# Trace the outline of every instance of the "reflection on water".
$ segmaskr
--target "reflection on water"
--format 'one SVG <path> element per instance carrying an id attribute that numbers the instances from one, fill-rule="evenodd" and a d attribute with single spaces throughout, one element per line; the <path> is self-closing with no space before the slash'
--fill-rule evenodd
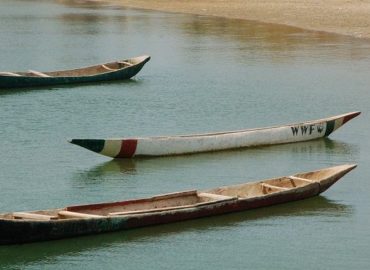
<path id="1" fill-rule="evenodd" d="M 199 51 L 206 51 L 208 46 L 206 41 L 199 43 L 199 39 L 211 36 L 221 40 L 229 39 L 233 41 L 238 41 L 238 50 L 248 52 L 254 52 L 267 56 L 275 61 L 284 62 L 291 58 L 299 57 L 298 51 L 307 48 L 311 49 L 308 53 L 312 54 L 312 45 L 317 45 L 316 50 L 323 50 L 326 57 L 337 57 L 338 48 L 344 48 L 346 53 L 341 56 L 351 60 L 356 60 L 370 57 L 368 53 L 370 46 L 369 42 L 359 40 L 355 46 L 351 37 L 323 32 L 312 31 L 284 25 L 279 25 L 245 20 L 209 17 L 196 15 L 192 16 L 186 15 L 180 21 L 181 15 L 176 19 L 172 25 L 182 30 L 189 38 L 195 40 L 194 44 L 199 44 Z M 80 22 L 86 22 L 91 23 L 91 27 L 99 27 L 100 20 L 115 20 L 124 23 L 129 23 L 134 20 L 152 20 L 145 16 L 145 10 L 138 10 L 138 12 L 142 12 L 144 16 L 126 16 L 119 14 L 109 17 L 96 14 L 67 14 L 59 17 L 67 23 Z M 59 0 L 59 2 L 71 7 L 92 8 L 106 10 L 113 7 L 100 2 L 91 1 L 69 0 Z M 124 10 L 133 10 L 121 7 L 115 7 L 113 8 Z M 160 13 L 155 11 L 150 14 Z M 277 56 L 276 52 L 281 52 Z"/>
<path id="2" fill-rule="evenodd" d="M 347 205 L 341 204 L 328 200 L 320 196 L 314 198 L 280 205 L 242 212 L 176 223 L 118 232 L 53 241 L 13 246 L 0 246 L 0 257 L 5 259 L 0 260 L 0 268 L 5 268 L 9 266 L 16 267 L 21 267 L 34 262 L 46 262 L 60 256 L 80 256 L 81 252 L 101 250 L 113 248 L 117 251 L 117 248 L 124 248 L 126 244 L 133 244 L 136 242 L 154 242 L 156 238 L 185 234 L 188 232 L 193 232 L 202 233 L 202 231 L 222 230 L 226 231 L 230 228 L 241 226 L 248 226 L 249 223 L 260 222 L 265 225 L 269 220 L 284 219 L 290 217 L 294 219 L 300 217 L 312 219 L 323 217 L 332 217 L 331 222 L 335 222 L 335 219 L 339 217 L 343 218 L 352 215 L 353 211 L 352 207 Z"/>
<path id="3" fill-rule="evenodd" d="M 112 174 L 125 174 L 129 175 L 136 174 L 136 161 L 132 159 L 124 159 L 122 160 L 112 160 L 103 164 L 97 166 L 85 172 L 80 172 L 75 175 L 75 179 L 87 183 L 95 183 L 99 182 L 104 181 L 103 177 Z"/>
<path id="4" fill-rule="evenodd" d="M 232 164 L 235 159 L 241 160 L 255 157 L 258 155 L 268 155 L 270 159 L 279 158 L 282 154 L 293 155 L 316 156 L 320 154 L 324 156 L 342 156 L 345 160 L 345 157 L 356 158 L 359 154 L 359 149 L 358 145 L 350 144 L 326 138 L 305 142 L 260 147 L 254 148 L 230 150 L 211 153 L 202 153 L 191 155 L 166 157 L 148 158 L 124 159 L 114 159 L 94 167 L 86 171 L 75 173 L 75 180 L 84 182 L 86 184 L 98 183 L 104 181 L 104 177 L 115 175 L 132 175 L 143 172 L 150 167 L 151 171 L 160 170 L 166 170 L 166 168 L 180 167 L 184 168 L 196 164 L 199 166 L 203 164 L 207 165 L 207 163 L 215 159 L 220 160 L 220 165 L 225 166 Z"/>
<path id="5" fill-rule="evenodd" d="M 205 36 L 213 35 L 217 39 L 237 41 L 239 51 L 246 53 L 254 52 L 260 56 L 266 57 L 275 62 L 290 62 L 302 57 L 302 50 L 310 48 L 309 54 L 325 55 L 325 57 L 334 59 L 338 57 L 338 49 L 344 49 L 344 54 L 340 55 L 347 60 L 356 60 L 369 58 L 370 43 L 361 40 L 355 47 L 350 37 L 322 32 L 318 32 L 282 25 L 258 23 L 242 20 L 234 20 L 219 18 L 215 19 L 211 17 L 198 17 L 197 19 L 185 22 L 180 26 L 192 39 L 196 40 L 201 39 Z M 207 49 L 207 41 L 200 45 L 199 50 L 204 53 Z M 248 58 L 249 63 L 253 63 L 251 58 Z"/>
<path id="6" fill-rule="evenodd" d="M 332 155 L 345 155 L 343 156 L 349 155 L 355 157 L 359 155 L 360 149 L 358 145 L 346 143 L 341 141 L 335 140 L 326 137 L 321 139 L 305 142 L 303 142 L 273 146 L 262 147 L 261 150 L 276 151 L 276 152 L 283 151 L 290 151 L 294 153 L 311 154 L 324 153 Z"/>
<path id="7" fill-rule="evenodd" d="M 104 1 L 88 0 L 56 0 L 57 3 L 63 4 L 69 6 L 75 7 L 94 8 L 99 8 L 107 6 L 107 5 Z"/>

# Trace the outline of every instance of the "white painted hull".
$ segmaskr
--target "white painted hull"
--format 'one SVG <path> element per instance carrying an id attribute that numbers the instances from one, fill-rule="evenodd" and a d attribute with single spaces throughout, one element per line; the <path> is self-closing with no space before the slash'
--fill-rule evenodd
<path id="1" fill-rule="evenodd" d="M 242 132 L 219 134 L 219 135 L 194 136 L 182 137 L 182 136 L 163 138 L 142 138 L 138 140 L 136 155 L 145 155 L 149 153 L 152 155 L 168 155 L 215 151 L 229 149 L 266 145 L 287 143 L 310 140 L 322 137 L 322 132 L 320 133 L 316 130 L 310 134 L 301 134 L 297 136 L 292 136 L 292 132 L 290 127 L 275 127 L 277 128 L 255 130 L 251 130 Z"/>
<path id="2" fill-rule="evenodd" d="M 318 120 L 299 123 L 281 126 L 226 132 L 178 136 L 135 138 L 123 138 L 99 140 L 83 139 L 75 139 L 70 142 L 107 156 L 115 158 L 130 158 L 136 156 L 159 156 L 189 154 L 193 153 L 217 151 L 223 150 L 266 145 L 289 143 L 305 141 L 326 137 L 345 123 L 360 114 L 360 112 L 354 112 Z"/>

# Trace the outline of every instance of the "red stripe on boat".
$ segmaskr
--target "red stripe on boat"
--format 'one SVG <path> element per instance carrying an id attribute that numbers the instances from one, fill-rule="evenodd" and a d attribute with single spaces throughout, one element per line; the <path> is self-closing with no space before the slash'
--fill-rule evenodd
<path id="1" fill-rule="evenodd" d="M 343 123 L 341 124 L 345 124 L 345 123 L 359 115 L 361 112 L 355 112 L 355 113 L 348 115 L 343 118 Z"/>
<path id="2" fill-rule="evenodd" d="M 135 153 L 137 146 L 137 140 L 133 139 L 130 139 L 126 140 L 122 140 L 121 147 L 119 154 L 115 157 L 118 158 L 128 158 L 132 157 Z"/>

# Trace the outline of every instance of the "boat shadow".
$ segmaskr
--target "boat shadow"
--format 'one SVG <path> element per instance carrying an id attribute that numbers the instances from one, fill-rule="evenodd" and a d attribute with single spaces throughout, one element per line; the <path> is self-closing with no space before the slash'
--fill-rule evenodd
<path id="1" fill-rule="evenodd" d="M 64 89 L 84 88 L 87 87 L 105 87 L 109 86 L 112 87 L 122 85 L 128 86 L 129 85 L 134 85 L 142 83 L 134 77 L 134 78 L 122 80 L 100 82 L 80 83 L 64 85 L 42 86 L 29 87 L 17 88 L 8 88 L 0 89 L 0 96 L 4 95 L 19 94 L 23 94 L 31 92 L 44 91 L 54 91 Z"/>
<path id="2" fill-rule="evenodd" d="M 58 0 L 57 2 L 64 5 L 74 7 L 94 8 L 106 8 L 111 5 L 103 1 L 87 0 Z"/>
<path id="3" fill-rule="evenodd" d="M 113 175 L 117 174 L 132 175 L 136 174 L 141 170 L 145 170 L 146 166 L 152 169 L 164 170 L 170 167 L 187 167 L 193 164 L 200 166 L 205 163 L 220 160 L 230 160 L 230 162 L 234 159 L 243 160 L 260 155 L 266 155 L 266 151 L 271 155 L 275 154 L 279 156 L 284 152 L 288 152 L 300 154 L 314 155 L 318 153 L 331 155 L 350 156 L 352 161 L 359 153 L 359 148 L 358 146 L 327 138 L 323 138 L 317 140 L 305 142 L 300 142 L 296 143 L 246 148 L 213 152 L 164 157 L 144 157 L 132 159 L 113 159 L 98 165 L 86 171 L 78 173 L 75 178 L 81 180 L 98 179 L 106 175 Z"/>
<path id="4" fill-rule="evenodd" d="M 75 238 L 19 245 L 7 246 L 0 246 L 0 268 L 6 269 L 17 268 L 21 269 L 25 266 L 35 262 L 39 263 L 48 262 L 56 257 L 65 256 L 80 256 L 82 252 L 103 250 L 113 247 L 121 247 L 138 242 L 142 243 L 145 242 L 152 243 L 155 239 L 163 237 L 170 237 L 175 234 L 184 234 L 188 232 L 194 232 L 205 233 L 209 230 L 226 230 L 230 227 L 241 226 L 256 226 L 255 222 L 261 222 L 263 225 L 277 218 L 289 218 L 319 216 L 344 217 L 351 216 L 353 212 L 353 207 L 346 205 L 337 203 L 320 196 L 313 198 L 279 205 L 236 213 L 229 214 L 175 223 L 148 227 L 104 234 L 78 237 L 78 242 Z M 261 231 L 265 230 L 264 226 L 259 226 Z"/>

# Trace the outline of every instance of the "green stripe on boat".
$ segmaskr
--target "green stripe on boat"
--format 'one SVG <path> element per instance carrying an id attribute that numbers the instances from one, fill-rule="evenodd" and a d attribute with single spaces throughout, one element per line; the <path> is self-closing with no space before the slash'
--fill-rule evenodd
<path id="1" fill-rule="evenodd" d="M 331 120 L 333 121 L 328 121 L 327 124 L 325 135 L 324 135 L 325 137 L 330 135 L 333 131 L 335 126 L 335 120 Z"/>
<path id="2" fill-rule="evenodd" d="M 104 149 L 105 141 L 106 140 L 98 139 L 72 139 L 70 142 L 73 144 L 75 144 L 90 150 L 95 152 L 99 153 Z"/>

